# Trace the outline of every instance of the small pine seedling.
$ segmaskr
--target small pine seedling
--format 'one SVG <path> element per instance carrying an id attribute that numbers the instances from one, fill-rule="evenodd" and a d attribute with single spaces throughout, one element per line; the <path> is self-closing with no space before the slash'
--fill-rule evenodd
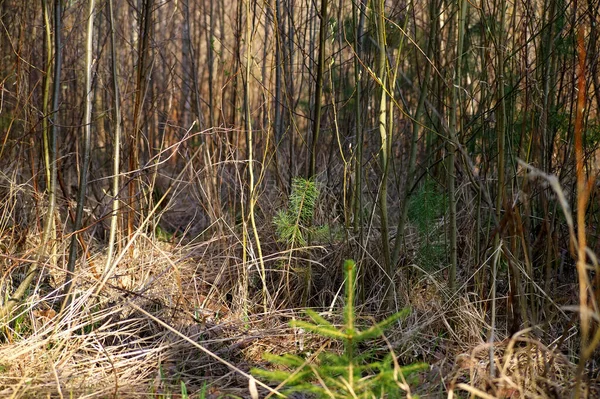
<path id="1" fill-rule="evenodd" d="M 343 265 L 346 278 L 346 303 L 344 309 L 344 325 L 338 328 L 314 311 L 307 309 L 306 314 L 312 321 L 295 321 L 291 323 L 293 327 L 298 327 L 325 337 L 341 340 L 345 351 L 340 355 L 329 352 L 322 353 L 314 363 L 300 356 L 289 354 L 281 356 L 265 354 L 265 359 L 277 366 L 284 366 L 285 370 L 271 370 L 253 369 L 252 373 L 256 376 L 280 384 L 281 392 L 285 394 L 298 393 L 312 394 L 317 398 L 395 398 L 404 397 L 406 391 L 405 378 L 411 374 L 427 368 L 425 363 L 417 363 L 401 367 L 395 362 L 392 352 L 382 360 L 375 360 L 368 354 L 357 353 L 357 343 L 383 335 L 385 329 L 398 320 L 406 317 L 411 311 L 406 308 L 381 322 L 365 330 L 359 330 L 355 324 L 355 309 L 354 305 L 356 266 L 354 260 L 346 260 Z"/>

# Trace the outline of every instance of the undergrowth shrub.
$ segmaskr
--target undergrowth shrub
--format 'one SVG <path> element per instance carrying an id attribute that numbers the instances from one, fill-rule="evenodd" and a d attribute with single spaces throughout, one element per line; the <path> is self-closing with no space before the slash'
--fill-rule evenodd
<path id="1" fill-rule="evenodd" d="M 361 353 L 357 351 L 358 343 L 381 336 L 384 330 L 398 320 L 406 317 L 411 311 L 407 308 L 364 330 L 359 330 L 355 324 L 355 309 L 354 305 L 356 266 L 353 260 L 347 260 L 343 263 L 346 280 L 346 303 L 344 309 L 344 325 L 337 327 L 312 310 L 307 309 L 306 314 L 312 321 L 293 321 L 291 325 L 322 336 L 342 341 L 344 350 L 341 354 L 326 351 L 321 353 L 314 361 L 298 355 L 288 354 L 280 356 L 265 354 L 265 359 L 280 369 L 272 370 L 252 369 L 254 375 L 280 384 L 282 393 L 289 394 L 296 392 L 313 394 L 317 398 L 395 398 L 404 397 L 409 390 L 407 378 L 416 372 L 428 368 L 425 363 L 417 363 L 400 367 L 391 349 L 383 359 L 376 359 L 371 352 Z"/>
<path id="2" fill-rule="evenodd" d="M 439 222 L 445 213 L 446 205 L 446 196 L 437 190 L 434 182 L 428 180 L 412 195 L 408 205 L 408 216 L 411 223 L 416 227 L 418 234 L 418 238 L 416 250 L 416 257 L 415 261 L 424 269 L 430 271 L 434 269 L 436 265 L 444 264 L 446 257 L 446 244 L 444 238 L 444 223 Z"/>

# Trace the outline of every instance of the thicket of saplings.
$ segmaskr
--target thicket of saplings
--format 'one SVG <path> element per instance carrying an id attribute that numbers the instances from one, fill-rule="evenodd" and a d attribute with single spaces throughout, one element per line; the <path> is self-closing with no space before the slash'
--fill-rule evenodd
<path id="1" fill-rule="evenodd" d="M 138 1 L 24 2 L 9 0 L 0 2 L 3 29 L 0 41 L 0 397 L 176 398 L 261 397 L 373 398 L 418 397 L 550 398 L 599 396 L 597 347 L 600 343 L 598 296 L 598 144 L 597 19 L 600 6 L 553 2 L 474 4 L 470 1 L 411 3 L 376 1 L 337 2 L 254 1 L 174 2 Z"/>

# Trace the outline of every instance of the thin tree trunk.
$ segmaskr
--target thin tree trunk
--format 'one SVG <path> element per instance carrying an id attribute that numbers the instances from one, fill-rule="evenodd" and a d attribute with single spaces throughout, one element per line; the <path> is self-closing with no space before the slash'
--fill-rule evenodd
<path id="1" fill-rule="evenodd" d="M 310 179 L 314 177 L 316 171 L 317 153 L 317 148 L 319 141 L 320 130 L 321 126 L 322 108 L 321 100 L 323 88 L 323 79 L 325 64 L 325 51 L 327 32 L 327 25 L 328 19 L 327 14 L 328 0 L 322 0 L 321 3 L 320 16 L 319 43 L 319 51 L 317 69 L 317 74 L 315 86 L 314 103 L 314 116 L 312 130 L 312 137 L 309 164 L 307 178 Z"/>
<path id="2" fill-rule="evenodd" d="M 44 224 L 42 239 L 36 258 L 35 262 L 31 263 L 24 278 L 6 303 L 0 310 L 0 320 L 5 318 L 17 304 L 28 290 L 37 273 L 39 265 L 47 251 L 47 245 L 54 223 L 54 216 L 56 205 L 57 167 L 57 138 L 59 130 L 59 112 L 61 85 L 62 53 L 62 9 L 61 0 L 54 0 L 54 23 L 55 27 L 54 44 L 54 74 L 53 78 L 54 82 L 52 100 L 52 112 L 51 127 L 49 141 L 49 157 L 50 173 L 49 186 L 47 187 L 48 197 L 48 207 Z"/>
<path id="3" fill-rule="evenodd" d="M 233 67 L 233 83 L 231 86 L 229 121 L 228 121 L 231 126 L 236 126 L 237 118 L 238 78 L 241 61 L 241 52 L 243 17 L 243 1 L 237 1 L 236 21 L 237 25 L 235 35 L 236 39 L 234 49 L 233 60 L 234 58 Z"/>
<path id="4" fill-rule="evenodd" d="M 504 47 L 504 36 L 505 6 L 504 1 L 500 0 L 501 7 L 499 11 L 500 17 L 500 25 L 496 31 L 496 55 L 497 59 L 496 70 L 496 102 L 497 106 L 496 125 L 496 130 L 498 157 L 498 177 L 496 203 L 496 219 L 501 220 L 504 201 L 505 173 L 505 160 L 506 156 L 505 149 L 505 142 L 506 112 L 504 94 L 504 54 L 502 50 Z M 491 378 L 495 378 L 494 360 L 495 324 L 495 313 L 493 310 L 489 337 L 490 373 Z M 499 231 L 495 236 L 493 249 L 499 251 L 503 248 L 501 237 L 501 232 Z M 491 282 L 492 286 L 492 291 L 495 295 L 497 283 L 496 279 L 498 264 L 494 262 L 493 278 Z M 496 302 L 496 295 L 492 296 L 492 309 L 495 310 Z M 511 289 L 515 289 L 514 285 Z"/>
<path id="5" fill-rule="evenodd" d="M 131 239 L 136 228 L 136 220 L 141 209 L 138 199 L 140 193 L 141 185 L 138 170 L 140 166 L 140 132 L 144 124 L 142 119 L 147 89 L 147 82 L 149 74 L 149 65 L 151 30 L 151 20 L 152 16 L 153 0 L 144 0 L 141 15 L 138 51 L 138 61 L 136 81 L 135 98 L 133 120 L 133 132 L 129 138 L 129 173 L 133 174 L 128 187 L 128 211 L 127 226 L 128 238 Z"/>
<path id="6" fill-rule="evenodd" d="M 54 142 L 52 149 L 49 136 L 53 134 L 48 124 L 50 118 L 49 114 L 51 82 L 52 60 L 52 47 L 51 26 L 47 0 L 42 0 L 45 30 L 46 66 L 44 79 L 43 100 L 43 120 L 42 125 L 44 149 L 44 158 L 46 178 L 46 190 L 49 195 L 49 200 L 52 195 L 52 203 L 48 210 L 54 212 L 55 206 L 55 196 L 52 192 L 55 190 L 53 186 L 57 180 L 54 176 L 54 183 L 52 175 L 56 173 L 56 137 L 53 138 Z M 52 241 L 50 252 L 52 252 L 52 264 L 56 265 L 56 223 L 52 214 L 50 238 Z"/>
<path id="7" fill-rule="evenodd" d="M 72 297 L 71 289 L 74 276 L 75 264 L 77 257 L 77 237 L 82 224 L 83 215 L 83 211 L 85 203 L 91 148 L 91 135 L 92 113 L 93 100 L 92 81 L 92 70 L 93 66 L 92 62 L 94 27 L 95 5 L 95 0 L 89 0 L 89 9 L 87 25 L 86 59 L 85 70 L 85 106 L 84 117 L 83 152 L 82 164 L 80 170 L 79 183 L 75 221 L 73 228 L 73 233 L 71 241 L 68 261 L 66 271 L 66 278 L 64 288 L 64 297 L 62 307 L 63 310 L 70 304 Z"/>
<path id="8" fill-rule="evenodd" d="M 104 272 L 106 273 L 110 267 L 112 259 L 118 224 L 118 218 L 119 202 L 118 197 L 120 177 L 120 155 L 121 133 L 121 120 L 120 97 L 118 79 L 118 69 L 115 28 L 115 23 L 113 9 L 113 0 L 108 0 L 108 5 L 110 32 L 111 67 L 112 71 L 113 89 L 114 102 L 113 100 L 114 112 L 113 157 L 113 167 L 112 188 L 111 192 L 112 196 L 112 204 L 111 221 L 109 237 L 107 258 Z"/>
<path id="9" fill-rule="evenodd" d="M 248 199 L 249 207 L 248 212 L 257 250 L 260 276 L 262 283 L 262 290 L 263 310 L 266 314 L 268 310 L 267 304 L 268 292 L 266 284 L 266 272 L 260 239 L 255 218 L 255 204 L 257 200 L 257 193 L 255 185 L 254 168 L 254 138 L 252 128 L 250 106 L 251 108 L 250 89 L 252 58 L 252 32 L 253 30 L 251 22 L 250 0 L 246 0 L 246 33 L 245 38 L 246 46 L 246 59 L 244 97 L 244 111 L 247 139 L 248 168 L 249 182 L 249 188 Z"/>
<path id="10" fill-rule="evenodd" d="M 354 109 L 355 117 L 355 133 L 354 178 L 353 196 L 352 200 L 353 226 L 354 234 L 358 234 L 359 247 L 364 249 L 363 210 L 363 168 L 364 138 L 362 114 L 363 109 L 362 88 L 362 68 L 361 59 L 363 52 L 363 30 L 365 15 L 365 4 L 362 0 L 358 0 L 353 4 L 352 11 L 355 53 L 354 59 L 355 105 Z M 357 268 L 358 294 L 363 301 L 365 298 L 367 287 L 366 274 L 364 268 Z"/>
<path id="11" fill-rule="evenodd" d="M 451 92 L 452 93 L 449 129 L 448 158 L 448 190 L 449 212 L 450 261 L 449 288 L 453 292 L 456 288 L 456 278 L 458 258 L 457 253 L 457 245 L 456 194 L 456 178 L 455 155 L 458 143 L 457 130 L 457 120 L 458 108 L 460 104 L 460 98 L 459 91 L 461 86 L 463 49 L 465 26 L 465 22 L 467 11 L 467 0 L 459 0 L 459 17 L 458 38 L 454 81 L 454 85 Z"/>
<path id="12" fill-rule="evenodd" d="M 276 152 L 279 153 L 279 145 L 283 135 L 282 110 L 282 74 L 283 70 L 282 43 L 282 34 L 283 28 L 281 10 L 281 0 L 273 0 L 275 4 L 275 19 L 274 23 L 275 43 L 275 87 L 274 110 L 274 131 Z"/>
<path id="13" fill-rule="evenodd" d="M 290 2 L 287 8 L 287 20 L 288 24 L 287 45 L 286 47 L 288 60 L 287 65 L 287 71 L 288 81 L 286 97 L 287 98 L 286 103 L 288 110 L 288 120 L 290 128 L 288 130 L 288 146 L 289 150 L 288 177 L 288 187 L 291 188 L 292 180 L 295 174 L 294 170 L 295 148 L 294 144 L 296 120 L 294 112 L 297 103 L 294 95 L 296 86 L 293 78 L 291 78 L 295 72 L 294 68 L 295 64 L 294 39 L 294 0 L 289 0 Z"/>
<path id="14" fill-rule="evenodd" d="M 380 165 L 382 174 L 378 199 L 381 222 L 381 241 L 383 253 L 384 274 L 385 308 L 389 310 L 393 309 L 394 295 L 394 286 L 393 282 L 394 274 L 392 268 L 390 256 L 388 222 L 387 197 L 387 182 L 390 142 L 389 144 L 388 128 L 387 61 L 387 54 L 385 26 L 385 0 L 374 0 L 374 4 L 373 8 L 375 13 L 377 38 L 377 55 L 376 61 L 377 75 L 379 88 L 378 92 L 379 96 L 378 116 L 376 120 L 378 124 L 378 130 L 380 134 L 381 145 L 380 152 Z"/>
<path id="15" fill-rule="evenodd" d="M 577 240 L 578 244 L 577 253 L 577 271 L 579 283 L 579 308 L 581 332 L 581 342 L 580 357 L 576 375 L 575 394 L 575 399 L 580 397 L 582 389 L 580 389 L 587 360 L 593 355 L 600 342 L 600 330 L 597 330 L 591 340 L 590 331 L 591 323 L 590 314 L 597 315 L 597 309 L 590 308 L 588 298 L 590 287 L 588 271 L 586 236 L 586 209 L 594 179 L 587 179 L 585 168 L 583 134 L 585 128 L 584 117 L 584 112 L 586 104 L 586 75 L 585 71 L 586 53 L 584 42 L 584 28 L 579 27 L 577 42 L 578 57 L 577 80 L 578 89 L 575 126 L 574 130 L 575 136 L 575 151 L 577 186 Z"/>

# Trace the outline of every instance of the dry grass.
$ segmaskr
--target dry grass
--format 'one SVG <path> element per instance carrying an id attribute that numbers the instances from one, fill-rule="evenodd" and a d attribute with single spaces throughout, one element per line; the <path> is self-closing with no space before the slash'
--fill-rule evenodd
<path id="1" fill-rule="evenodd" d="M 148 234 L 139 234 L 105 285 L 98 280 L 105 262 L 101 241 L 88 244 L 90 254 L 78 266 L 75 281 L 75 301 L 60 314 L 66 243 L 57 245 L 57 266 L 47 259 L 35 286 L 2 327 L 0 351 L 0 397 L 15 398 L 59 397 L 108 398 L 181 397 L 182 382 L 192 397 L 250 397 L 247 374 L 251 367 L 266 367 L 261 354 L 312 353 L 324 350 L 340 351 L 338 343 L 288 327 L 289 320 L 303 316 L 301 310 L 293 308 L 293 293 L 302 284 L 293 274 L 308 258 L 305 251 L 288 251 L 275 241 L 272 225 L 263 220 L 264 254 L 270 278 L 271 313 L 261 314 L 261 298 L 256 259 L 250 256 L 247 265 L 243 264 L 241 239 L 237 227 L 220 220 L 221 226 L 209 228 L 182 226 L 182 218 L 193 197 L 189 187 L 180 186 L 160 217 L 183 228 L 167 241 Z M 405 270 L 412 278 L 397 278 L 398 307 L 411 306 L 411 316 L 388 331 L 387 340 L 376 341 L 366 349 L 384 355 L 392 347 L 401 365 L 423 360 L 431 365 L 429 372 L 422 374 L 415 391 L 423 397 L 464 397 L 467 391 L 499 398 L 563 398 L 573 389 L 577 334 L 565 320 L 510 337 L 505 326 L 499 324 L 493 349 L 496 375 L 490 378 L 487 309 L 489 298 L 448 294 L 443 272 L 427 272 L 407 258 Z M 37 197 L 28 184 L 14 185 L 15 177 L 3 176 L 0 186 L 3 199 L 1 225 L 3 296 L 6 300 L 11 285 L 17 284 L 40 239 L 32 224 L 18 221 L 36 219 L 35 208 L 22 206 Z M 337 312 L 343 305 L 342 277 L 337 267 L 353 251 L 356 241 L 333 240 L 311 252 L 315 283 L 314 302 L 322 305 L 324 317 L 342 323 Z M 360 322 L 368 326 L 381 316 L 378 312 L 382 292 L 375 285 L 357 309 Z M 366 263 L 376 267 L 378 235 L 373 231 L 369 237 Z M 336 204 L 326 200 L 317 211 L 317 218 L 327 222 Z M 582 388 L 588 398 L 597 395 L 597 382 L 592 379 Z M 263 202 L 262 215 L 272 214 L 278 199 Z M 246 301 L 240 294 L 243 267 L 248 274 Z M 506 313 L 506 298 L 499 298 L 499 314 Z M 567 305 L 572 298 L 556 299 L 555 306 Z M 407 235 L 408 245 L 417 236 Z M 563 329 L 567 334 L 558 342 Z"/>

